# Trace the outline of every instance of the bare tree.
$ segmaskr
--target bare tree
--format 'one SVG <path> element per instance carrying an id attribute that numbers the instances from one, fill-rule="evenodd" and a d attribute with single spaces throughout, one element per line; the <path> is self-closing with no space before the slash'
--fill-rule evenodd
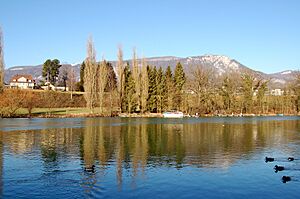
<path id="1" fill-rule="evenodd" d="M 141 91 L 140 87 L 141 87 L 140 73 L 140 69 L 138 63 L 137 55 L 136 50 L 137 49 L 133 48 L 132 66 L 132 73 L 134 81 L 135 87 L 135 97 L 134 97 L 136 100 L 136 110 L 139 111 L 140 111 L 140 99 Z"/>
<path id="2" fill-rule="evenodd" d="M 76 82 L 76 78 L 74 68 L 70 67 L 68 67 L 67 80 L 67 85 L 69 89 L 69 91 L 71 94 L 71 99 L 73 99 L 73 92 L 75 89 Z"/>
<path id="3" fill-rule="evenodd" d="M 0 94 L 3 91 L 4 87 L 4 60 L 3 45 L 3 39 L 2 30 L 0 26 Z"/>
<path id="4" fill-rule="evenodd" d="M 20 89 L 8 89 L 6 90 L 0 94 L 0 117 L 10 117 L 15 115 L 18 109 L 19 110 L 22 106 L 23 104 L 25 99 L 28 92 Z"/>
<path id="5" fill-rule="evenodd" d="M 211 89 L 211 82 L 213 78 L 213 71 L 205 68 L 203 66 L 199 65 L 195 67 L 195 68 L 192 72 L 191 88 L 193 92 L 197 95 L 197 104 L 198 110 L 203 108 L 207 109 L 209 104 Z"/>
<path id="6" fill-rule="evenodd" d="M 107 68 L 106 61 L 103 59 L 99 65 L 98 68 L 98 75 L 97 79 L 98 91 L 99 103 L 100 109 L 100 113 L 103 113 L 103 107 L 104 97 L 104 93 L 108 78 L 108 72 Z"/>
<path id="7" fill-rule="evenodd" d="M 146 59 L 144 57 L 142 60 L 141 77 L 141 85 L 140 83 L 141 89 L 141 112 L 144 113 L 147 109 L 147 100 L 149 96 L 148 91 L 149 87 L 149 83 L 147 67 Z"/>
<path id="8" fill-rule="evenodd" d="M 118 59 L 117 66 L 118 82 L 118 87 L 119 99 L 119 103 L 120 111 L 122 111 L 122 104 L 124 93 L 124 80 L 125 82 L 124 75 L 124 71 L 123 54 L 122 47 L 120 44 L 118 47 Z"/>
<path id="9" fill-rule="evenodd" d="M 86 100 L 87 104 L 87 109 L 88 107 L 92 113 L 93 111 L 94 106 L 95 108 L 97 97 L 97 81 L 96 79 L 97 75 L 97 71 L 96 54 L 93 42 L 92 37 L 90 36 L 87 43 L 87 57 L 85 61 L 84 78 L 84 89 L 85 91 L 84 96 Z"/>

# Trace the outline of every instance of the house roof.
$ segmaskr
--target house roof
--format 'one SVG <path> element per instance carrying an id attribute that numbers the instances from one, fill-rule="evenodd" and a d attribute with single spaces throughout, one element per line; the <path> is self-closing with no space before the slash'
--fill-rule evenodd
<path id="1" fill-rule="evenodd" d="M 11 79 L 10 82 L 18 82 L 18 78 L 19 79 L 23 77 L 26 78 L 26 82 L 28 82 L 30 79 L 32 83 L 33 82 L 35 81 L 32 77 L 32 75 L 28 75 L 28 74 L 21 75 L 17 74 L 18 75 L 14 75 Z"/>

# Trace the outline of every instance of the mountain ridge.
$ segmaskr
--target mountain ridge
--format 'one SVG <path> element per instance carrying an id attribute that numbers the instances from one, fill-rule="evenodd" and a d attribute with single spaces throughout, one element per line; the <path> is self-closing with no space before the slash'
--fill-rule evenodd
<path id="1" fill-rule="evenodd" d="M 296 70 L 290 70 L 288 69 L 280 72 L 272 73 L 268 74 L 263 72 L 254 70 L 242 64 L 238 61 L 229 57 L 224 55 L 219 55 L 207 54 L 206 55 L 183 57 L 169 56 L 162 56 L 152 57 L 146 58 L 147 64 L 152 65 L 159 67 L 162 66 L 163 69 L 166 69 L 169 65 L 173 70 L 179 61 L 183 66 L 183 67 L 188 76 L 195 66 L 201 65 L 205 68 L 213 70 L 216 76 L 221 76 L 226 73 L 230 73 L 233 72 L 241 74 L 244 73 L 251 73 L 258 77 L 263 79 L 270 80 L 271 87 L 282 88 L 287 84 L 293 80 Z M 9 68 L 5 70 L 5 81 L 7 84 L 13 75 L 20 74 L 28 74 L 32 75 L 34 79 L 42 80 L 42 64 L 30 66 L 14 66 Z M 61 70 L 65 67 L 73 67 L 76 74 L 77 79 L 79 79 L 80 64 L 67 64 L 63 63 Z M 115 68 L 117 61 L 110 61 Z M 129 60 L 124 60 L 124 62 L 131 62 L 130 58 Z"/>

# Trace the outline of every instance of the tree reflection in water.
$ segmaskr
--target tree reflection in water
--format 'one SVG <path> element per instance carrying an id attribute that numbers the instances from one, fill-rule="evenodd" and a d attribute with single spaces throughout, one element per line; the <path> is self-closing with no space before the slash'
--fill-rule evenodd
<path id="1" fill-rule="evenodd" d="M 183 123 L 171 123 L 152 122 L 152 119 L 144 119 L 139 123 L 124 122 L 119 125 L 115 125 L 110 119 L 99 118 L 95 119 L 87 119 L 83 128 L 51 129 L 9 132 L 9 134 L 0 132 L 0 175 L 2 175 L 2 157 L 3 145 L 6 145 L 11 154 L 24 154 L 40 152 L 43 163 L 46 168 L 60 167 L 61 160 L 73 160 L 77 158 L 81 159 L 82 165 L 78 167 L 82 173 L 82 186 L 87 193 L 91 191 L 92 187 L 98 182 L 102 180 L 101 177 L 107 174 L 105 171 L 112 168 L 115 173 L 116 182 L 121 190 L 125 172 L 131 176 L 131 185 L 135 188 L 136 178 L 146 178 L 147 170 L 154 167 L 174 167 L 179 169 L 185 166 L 199 167 L 204 168 L 227 168 L 237 160 L 250 158 L 257 150 L 273 147 L 299 140 L 297 135 L 289 132 L 299 128 L 299 123 L 297 120 L 285 121 L 258 121 L 239 123 Z M 90 173 L 84 172 L 84 168 L 96 165 L 95 173 Z M 0 178 L 0 192 L 2 189 L 2 184 Z"/>

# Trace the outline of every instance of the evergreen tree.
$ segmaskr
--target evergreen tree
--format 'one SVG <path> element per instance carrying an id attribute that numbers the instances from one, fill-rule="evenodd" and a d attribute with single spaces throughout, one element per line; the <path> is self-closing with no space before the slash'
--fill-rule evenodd
<path id="1" fill-rule="evenodd" d="M 141 76 L 141 107 L 141 111 L 142 113 L 146 112 L 147 108 L 147 102 L 149 94 L 148 95 L 149 83 L 148 74 L 146 61 L 143 57 L 142 61 Z"/>
<path id="2" fill-rule="evenodd" d="M 107 83 L 105 89 L 106 92 L 110 92 L 117 88 L 117 79 L 116 74 L 111 63 L 110 62 L 106 62 L 106 64 L 108 75 Z"/>
<path id="3" fill-rule="evenodd" d="M 122 112 L 126 112 L 130 113 L 134 111 L 135 105 L 135 98 L 134 100 L 135 94 L 135 85 L 134 80 L 131 73 L 129 64 L 128 62 L 124 69 L 124 94 L 122 102 Z"/>
<path id="4" fill-rule="evenodd" d="M 165 86 L 165 77 L 163 73 L 162 67 L 159 67 L 158 71 L 157 72 L 156 78 L 157 86 L 157 110 L 160 114 L 163 110 L 164 106 L 164 102 Z"/>
<path id="5" fill-rule="evenodd" d="M 174 76 L 175 94 L 175 104 L 174 104 L 177 109 L 180 109 L 181 107 L 182 97 L 182 93 L 183 85 L 185 84 L 186 80 L 185 74 L 182 66 L 180 62 L 178 62 L 176 66 Z"/>
<path id="6" fill-rule="evenodd" d="M 109 96 L 109 105 L 110 103 L 109 109 L 110 115 L 112 115 L 113 103 L 114 105 L 113 100 L 114 99 L 113 94 L 116 92 L 114 92 L 117 88 L 117 77 L 112 65 L 110 62 L 108 62 L 106 63 L 107 69 L 107 83 L 105 88 L 105 92 L 108 92 Z"/>
<path id="7" fill-rule="evenodd" d="M 148 100 L 148 110 L 151 112 L 157 112 L 157 81 L 156 77 L 157 75 L 157 71 L 155 66 L 153 67 L 148 66 L 148 71 L 149 87 L 148 91 L 149 95 Z"/>
<path id="8" fill-rule="evenodd" d="M 163 96 L 164 101 L 163 105 L 164 105 L 163 109 L 166 110 L 171 110 L 173 108 L 174 92 L 175 92 L 173 79 L 173 75 L 170 66 L 168 66 L 165 73 L 164 78 L 165 76 L 165 87 L 164 98 Z"/>
<path id="9" fill-rule="evenodd" d="M 61 67 L 60 62 L 58 59 L 50 60 L 49 58 L 48 61 L 47 59 L 43 65 L 42 75 L 45 79 L 47 81 L 51 83 L 51 84 L 55 84 L 57 80 L 57 78 L 59 74 L 59 68 Z"/>
<path id="10" fill-rule="evenodd" d="M 285 114 L 289 114 L 293 113 L 294 109 L 293 108 L 293 99 L 291 94 L 291 90 L 287 88 L 285 88 L 283 92 L 283 106 L 284 108 L 283 113 Z"/>
<path id="11" fill-rule="evenodd" d="M 80 80 L 77 84 L 77 90 L 82 91 L 80 92 L 84 92 L 84 76 L 85 62 L 82 62 L 81 66 L 80 67 Z"/>
<path id="12" fill-rule="evenodd" d="M 51 61 L 52 63 L 51 59 L 48 59 L 44 62 L 42 72 L 42 76 L 44 77 L 46 82 L 50 82 L 51 70 L 51 63 L 52 65 Z"/>

